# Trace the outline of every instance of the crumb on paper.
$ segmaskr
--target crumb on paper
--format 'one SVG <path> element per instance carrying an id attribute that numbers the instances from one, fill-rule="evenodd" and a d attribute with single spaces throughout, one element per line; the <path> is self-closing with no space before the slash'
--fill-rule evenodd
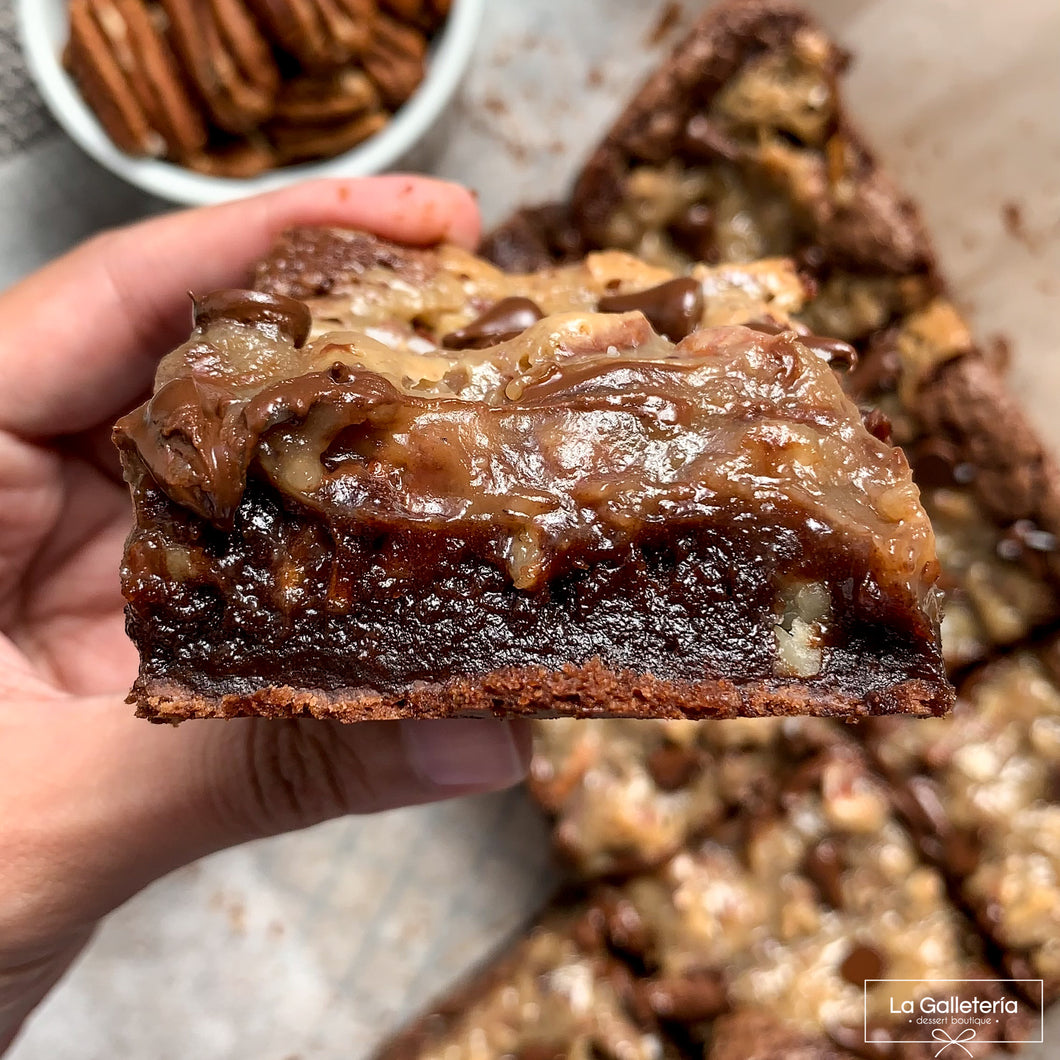
<path id="1" fill-rule="evenodd" d="M 683 5 L 678 2 L 668 2 L 662 7 L 655 23 L 647 39 L 648 46 L 658 46 L 673 30 L 683 18 Z"/>
<path id="2" fill-rule="evenodd" d="M 239 896 L 231 896 L 222 891 L 217 891 L 211 896 L 209 904 L 211 908 L 223 913 L 227 919 L 230 931 L 234 935 L 246 935 L 246 909 L 244 901 Z"/>
<path id="3" fill-rule="evenodd" d="M 990 337 L 986 345 L 986 353 L 988 359 L 996 370 L 1003 372 L 1010 367 L 1012 355 L 1012 340 L 1006 335 L 999 332 Z"/>
<path id="4" fill-rule="evenodd" d="M 1035 249 L 1036 241 L 1028 230 L 1022 206 L 1018 201 L 1008 200 L 1001 205 L 1001 220 L 1006 233 L 1012 238 L 1022 243 L 1030 249 Z"/>
<path id="5" fill-rule="evenodd" d="M 1007 232 L 1015 238 L 1025 238 L 1025 231 L 1023 225 L 1022 206 L 1014 200 L 1008 200 L 1002 204 L 1001 211 L 1002 221 Z"/>

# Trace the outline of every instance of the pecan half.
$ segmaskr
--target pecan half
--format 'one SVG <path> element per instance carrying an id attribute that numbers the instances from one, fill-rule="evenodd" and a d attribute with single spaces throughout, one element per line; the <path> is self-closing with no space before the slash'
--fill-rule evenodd
<path id="1" fill-rule="evenodd" d="M 62 61 L 114 144 L 130 154 L 182 158 L 201 149 L 206 139 L 205 129 L 195 104 L 185 88 L 173 53 L 142 0 L 70 0 L 70 35 Z"/>

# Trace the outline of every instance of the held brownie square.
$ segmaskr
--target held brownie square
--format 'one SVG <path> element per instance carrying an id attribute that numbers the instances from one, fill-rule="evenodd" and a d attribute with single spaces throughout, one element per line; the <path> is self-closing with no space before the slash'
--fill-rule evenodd
<path id="1" fill-rule="evenodd" d="M 939 646 L 934 538 L 903 453 L 870 434 L 828 362 L 850 348 L 787 325 L 806 292 L 789 262 L 694 268 L 678 276 L 615 251 L 531 275 L 509 275 L 457 248 L 410 249 L 350 231 L 304 230 L 289 233 L 259 270 L 257 292 L 218 292 L 199 301 L 193 336 L 161 362 L 152 399 L 118 423 L 115 432 L 138 515 L 122 568 L 130 632 L 141 652 L 141 672 L 132 694 L 142 715 L 165 721 L 208 716 L 311 714 L 348 720 L 466 715 L 718 717 L 803 713 L 842 716 L 943 713 L 952 701 Z"/>

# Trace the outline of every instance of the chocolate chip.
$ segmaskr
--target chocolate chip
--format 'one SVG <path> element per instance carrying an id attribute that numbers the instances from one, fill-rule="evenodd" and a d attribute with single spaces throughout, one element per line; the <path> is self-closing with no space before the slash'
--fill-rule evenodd
<path id="1" fill-rule="evenodd" d="M 643 291 L 622 295 L 607 296 L 599 300 L 597 309 L 605 313 L 620 313 L 640 311 L 656 331 L 676 343 L 692 332 L 701 319 L 703 310 L 703 296 L 701 284 L 692 278 L 676 278 Z"/>
<path id="2" fill-rule="evenodd" d="M 842 340 L 814 334 L 808 334 L 800 337 L 800 342 L 823 360 L 827 361 L 834 366 L 844 366 L 851 369 L 856 366 L 858 359 L 857 351 L 852 345 Z"/>
<path id="3" fill-rule="evenodd" d="M 886 444 L 892 444 L 892 425 L 890 420 L 881 410 L 874 408 L 861 408 L 860 410 L 864 426 L 869 433 Z"/>
<path id="4" fill-rule="evenodd" d="M 1054 764 L 1049 770 L 1047 776 L 1044 791 L 1044 797 L 1046 801 L 1052 804 L 1056 804 L 1060 803 L 1060 765 Z"/>
<path id="5" fill-rule="evenodd" d="M 228 289 L 215 291 L 201 298 L 192 297 L 194 327 L 204 330 L 221 319 L 271 330 L 288 339 L 297 347 L 301 347 L 309 336 L 312 322 L 309 308 L 304 303 L 280 294 L 268 294 L 254 290 Z"/>
<path id="6" fill-rule="evenodd" d="M 835 759 L 828 748 L 813 754 L 793 769 L 785 785 L 785 792 L 796 795 L 801 795 L 814 790 L 819 787 L 829 764 Z"/>
<path id="7" fill-rule="evenodd" d="M 821 841 L 808 852 L 804 860 L 803 869 L 806 875 L 817 887 L 823 899 L 835 909 L 841 909 L 844 903 L 842 885 L 842 874 L 844 869 L 838 844 L 832 840 L 826 839 Z"/>
<path id="8" fill-rule="evenodd" d="M 508 297 L 500 300 L 464 327 L 442 337 L 441 345 L 449 349 L 483 349 L 516 337 L 533 324 L 543 318 L 544 314 L 537 304 L 525 297 Z"/>
<path id="9" fill-rule="evenodd" d="M 705 203 L 693 203 L 668 225 L 668 232 L 674 244 L 695 261 L 713 261 L 717 256 L 717 249 L 715 237 L 715 211 Z"/>
<path id="10" fill-rule="evenodd" d="M 973 831 L 961 830 L 946 835 L 943 844 L 943 855 L 949 872 L 956 877 L 962 879 L 972 874 L 978 866 L 981 850 L 981 844 Z"/>
<path id="11" fill-rule="evenodd" d="M 866 980 L 880 979 L 885 968 L 885 962 L 883 956 L 872 946 L 865 944 L 857 944 L 850 952 L 840 967 L 841 976 L 856 987 L 863 987 Z"/>
<path id="12" fill-rule="evenodd" d="M 685 975 L 647 980 L 637 984 L 638 1001 L 650 1012 L 661 1019 L 685 1023 L 711 1019 L 728 1008 L 724 981 L 718 973 L 704 971 Z"/>
<path id="13" fill-rule="evenodd" d="M 874 337 L 850 373 L 848 380 L 849 386 L 859 398 L 865 398 L 877 393 L 894 389 L 902 375 L 902 358 L 891 332 L 883 332 Z"/>
<path id="14" fill-rule="evenodd" d="M 583 950 L 587 952 L 594 952 L 602 949 L 607 929 L 607 924 L 603 910 L 596 906 L 592 906 L 576 920 L 571 929 L 571 935 L 576 944 Z"/>
<path id="15" fill-rule="evenodd" d="M 815 273 L 821 270 L 827 262 L 827 254 L 823 247 L 816 244 L 810 244 L 795 250 L 794 257 L 797 268 L 804 271 Z"/>
<path id="16" fill-rule="evenodd" d="M 701 766 L 700 756 L 693 750 L 670 744 L 666 744 L 657 748 L 648 755 L 646 763 L 649 772 L 658 787 L 663 791 L 672 792 L 684 787 L 700 772 Z"/>
<path id="17" fill-rule="evenodd" d="M 949 441 L 939 438 L 929 438 L 917 446 L 913 452 L 912 466 L 915 480 L 918 486 L 925 488 L 948 488 L 957 484 L 956 471 L 959 461 L 956 447 Z"/>
<path id="18" fill-rule="evenodd" d="M 771 336 L 780 334 L 788 330 L 788 327 L 771 317 L 766 318 L 758 318 L 746 322 L 744 326 L 751 330 Z"/>
<path id="19" fill-rule="evenodd" d="M 904 786 L 892 790 L 892 797 L 899 811 L 905 815 L 917 832 L 937 835 L 947 835 L 951 830 L 946 812 L 940 800 L 934 784 L 928 777 L 914 776 L 909 779 Z"/>
<path id="20" fill-rule="evenodd" d="M 1058 542 L 1055 534 L 1042 530 L 1031 520 L 1021 519 L 1012 524 L 998 541 L 997 548 L 998 555 L 1003 559 L 1014 561 L 1018 560 L 1028 552 L 1056 552 Z"/>

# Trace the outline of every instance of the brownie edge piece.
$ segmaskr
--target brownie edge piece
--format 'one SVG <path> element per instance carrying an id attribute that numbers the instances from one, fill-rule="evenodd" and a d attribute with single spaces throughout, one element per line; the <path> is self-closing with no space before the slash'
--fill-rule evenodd
<path id="1" fill-rule="evenodd" d="M 845 349 L 790 322 L 806 295 L 797 273 L 783 260 L 671 272 L 615 251 L 543 272 L 509 275 L 457 248 L 409 249 L 358 233 L 315 229 L 288 234 L 257 273 L 261 291 L 219 291 L 199 301 L 192 336 L 160 364 L 154 396 L 114 430 L 138 514 L 122 568 L 129 632 L 141 651 L 141 673 L 132 694 L 141 714 L 161 721 L 210 716 L 311 714 L 348 720 L 458 716 L 726 717 L 808 713 L 835 716 L 944 713 L 952 697 L 940 654 L 934 539 L 903 454 L 868 431 L 828 363 Z"/>

